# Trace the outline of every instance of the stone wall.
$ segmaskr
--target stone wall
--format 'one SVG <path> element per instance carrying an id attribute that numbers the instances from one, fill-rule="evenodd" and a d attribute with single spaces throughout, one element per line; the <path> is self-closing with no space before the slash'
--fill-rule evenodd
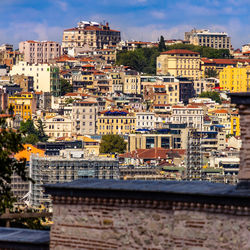
<path id="1" fill-rule="evenodd" d="M 54 224 L 51 230 L 51 238 L 50 245 L 51 249 L 95 249 L 99 250 L 114 249 L 219 249 L 250 249 L 250 217 L 241 212 L 237 216 L 237 209 L 242 210 L 238 207 L 231 209 L 226 205 L 226 210 L 219 207 L 220 211 L 215 207 L 200 208 L 187 209 L 180 204 L 174 203 L 150 201 L 143 201 L 105 200 L 91 199 L 87 202 L 64 202 L 54 202 L 53 209 L 53 218 Z"/>

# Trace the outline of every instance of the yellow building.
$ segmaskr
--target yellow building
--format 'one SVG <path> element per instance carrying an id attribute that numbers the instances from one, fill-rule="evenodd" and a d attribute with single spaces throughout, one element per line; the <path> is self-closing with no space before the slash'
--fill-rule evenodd
<path id="1" fill-rule="evenodd" d="M 97 141 L 89 137 L 85 136 L 77 136 L 77 140 L 82 140 L 83 142 L 85 152 L 87 155 L 88 156 L 98 156 L 99 154 L 100 147 L 100 143 Z"/>
<path id="2" fill-rule="evenodd" d="M 238 111 L 234 111 L 236 112 L 232 112 L 231 115 L 231 134 L 235 136 L 240 136 L 240 117 L 238 113 Z"/>
<path id="3" fill-rule="evenodd" d="M 141 80 L 140 75 L 138 75 L 128 72 L 124 72 L 126 73 L 122 74 L 123 89 L 123 93 L 128 94 L 141 94 Z"/>
<path id="4" fill-rule="evenodd" d="M 35 111 L 35 99 L 32 93 L 26 92 L 22 92 L 24 93 L 17 93 L 13 96 L 10 96 L 9 98 L 9 102 L 8 107 L 12 106 L 14 111 L 14 115 L 20 115 L 20 117 L 24 120 L 22 121 L 27 121 L 27 120 L 32 118 L 32 113 L 36 112 Z"/>
<path id="5" fill-rule="evenodd" d="M 245 92 L 250 91 L 250 85 L 249 87 L 250 81 L 250 66 L 244 67 L 236 67 L 228 66 L 221 71 L 219 75 L 221 89 L 224 90 L 231 92 Z"/>
<path id="6" fill-rule="evenodd" d="M 176 77 L 179 76 L 187 77 L 193 79 L 200 79 L 201 75 L 200 64 L 201 63 L 200 59 L 200 55 L 198 52 L 194 52 L 189 50 L 181 49 L 173 49 L 175 50 L 171 50 L 164 52 L 162 52 L 157 58 L 157 75 L 165 75 L 169 74 Z"/>
<path id="7" fill-rule="evenodd" d="M 112 111 L 103 111 L 97 120 L 97 134 L 103 135 L 110 134 L 117 134 L 121 135 L 133 133 L 135 131 L 136 123 L 136 118 L 134 115 L 130 115 L 127 111 L 114 110 Z"/>

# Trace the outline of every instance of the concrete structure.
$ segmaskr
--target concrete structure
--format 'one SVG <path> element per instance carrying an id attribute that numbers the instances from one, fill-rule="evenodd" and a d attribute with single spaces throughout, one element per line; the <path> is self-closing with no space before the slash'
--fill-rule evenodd
<path id="1" fill-rule="evenodd" d="M 73 131 L 74 134 L 79 135 L 88 135 L 95 134 L 96 132 L 97 108 L 98 110 L 97 101 L 84 100 L 82 101 L 77 101 L 73 103 L 72 110 Z"/>
<path id="2" fill-rule="evenodd" d="M 133 94 L 133 95 L 137 94 L 141 94 L 141 87 L 140 76 L 137 72 L 131 71 L 133 72 L 127 71 L 120 76 L 122 76 L 123 88 L 123 93 L 128 94 Z"/>
<path id="3" fill-rule="evenodd" d="M 39 64 L 51 62 L 49 61 L 53 59 L 60 57 L 61 53 L 61 48 L 60 43 L 52 41 L 34 41 L 28 40 L 30 41 L 23 41 L 19 43 L 19 51 L 24 54 L 24 61 L 33 64 L 31 63 Z"/>
<path id="4" fill-rule="evenodd" d="M 227 36 L 229 35 L 228 34 L 224 32 L 210 32 L 209 30 L 205 29 L 199 30 L 193 29 L 189 32 L 185 32 L 185 40 L 189 41 L 191 45 L 192 44 L 201 46 L 205 46 L 218 49 L 227 49 L 231 50 L 231 38 Z"/>
<path id="5" fill-rule="evenodd" d="M 10 76 L 17 75 L 32 76 L 34 80 L 34 91 L 38 91 L 49 92 L 56 96 L 59 96 L 61 92 L 61 88 L 59 78 L 59 69 L 58 67 L 47 64 L 33 64 L 33 65 L 26 62 L 19 62 L 19 64 L 13 66 L 12 70 L 10 72 Z"/>
<path id="6" fill-rule="evenodd" d="M 84 178 L 114 179 L 119 179 L 119 164 L 117 159 L 101 157 L 86 157 L 83 150 L 74 149 L 62 150 L 61 149 L 60 156 L 43 157 L 39 157 L 33 154 L 30 159 L 30 176 L 36 183 L 31 184 L 30 195 L 30 204 L 34 206 L 39 206 L 42 204 L 46 206 L 49 206 L 51 202 L 48 196 L 43 191 L 43 185 L 46 184 L 61 183 L 68 182 L 79 179 Z"/>
<path id="7" fill-rule="evenodd" d="M 82 22 L 79 22 L 77 27 L 69 29 L 64 30 L 62 42 L 62 47 L 64 51 L 68 51 L 70 49 L 77 47 L 83 47 L 87 45 L 91 48 L 103 49 L 104 45 L 115 45 L 120 42 L 121 38 L 120 35 L 120 31 L 118 31 L 110 29 L 109 25 L 107 22 L 105 25 L 94 22 L 80 21 Z"/>
<path id="8" fill-rule="evenodd" d="M 33 88 L 34 82 L 34 80 L 32 76 L 18 75 L 13 75 L 11 78 L 14 84 L 16 84 L 20 85 L 20 89 L 21 88 L 23 92 L 31 92 L 35 89 Z"/>
<path id="9" fill-rule="evenodd" d="M 176 77 L 181 76 L 193 79 L 200 79 L 201 75 L 200 64 L 200 55 L 198 52 L 194 52 L 189 50 L 181 49 L 173 49 L 175 50 L 171 50 L 164 52 L 162 52 L 157 58 L 157 75 L 164 75 L 169 74 Z"/>

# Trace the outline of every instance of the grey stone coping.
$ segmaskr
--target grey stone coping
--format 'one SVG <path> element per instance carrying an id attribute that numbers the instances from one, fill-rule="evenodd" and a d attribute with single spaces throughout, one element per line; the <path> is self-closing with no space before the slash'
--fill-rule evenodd
<path id="1" fill-rule="evenodd" d="M 234 103 L 239 105 L 243 104 L 241 105 L 250 105 L 250 92 L 239 92 L 237 93 L 229 93 L 229 97 L 231 97 L 231 103 Z"/>
<path id="2" fill-rule="evenodd" d="M 237 186 L 232 185 L 199 181 L 155 181 L 133 180 L 111 180 L 89 179 L 80 179 L 75 181 L 66 183 L 54 184 L 45 185 L 45 192 L 50 194 L 53 196 L 98 197 L 103 198 L 114 198 L 137 199 L 165 200 L 172 201 L 194 202 L 223 204 L 226 205 L 233 205 L 250 206 L 250 192 L 246 189 L 237 189 Z"/>
<path id="3" fill-rule="evenodd" d="M 49 249 L 50 235 L 50 231 L 35 230 L 19 228 L 10 228 L 0 227 L 0 247 L 3 247 L 17 249 Z"/>

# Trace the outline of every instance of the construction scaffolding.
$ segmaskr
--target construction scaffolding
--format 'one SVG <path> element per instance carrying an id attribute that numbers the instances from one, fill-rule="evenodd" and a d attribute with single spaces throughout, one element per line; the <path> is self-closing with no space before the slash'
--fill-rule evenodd
<path id="1" fill-rule="evenodd" d="M 191 129 L 188 133 L 188 137 L 187 154 L 187 165 L 186 163 L 187 169 L 187 174 L 186 176 L 187 180 L 202 180 L 202 151 L 201 147 L 202 141 L 202 132 L 198 131 L 195 129 Z"/>

